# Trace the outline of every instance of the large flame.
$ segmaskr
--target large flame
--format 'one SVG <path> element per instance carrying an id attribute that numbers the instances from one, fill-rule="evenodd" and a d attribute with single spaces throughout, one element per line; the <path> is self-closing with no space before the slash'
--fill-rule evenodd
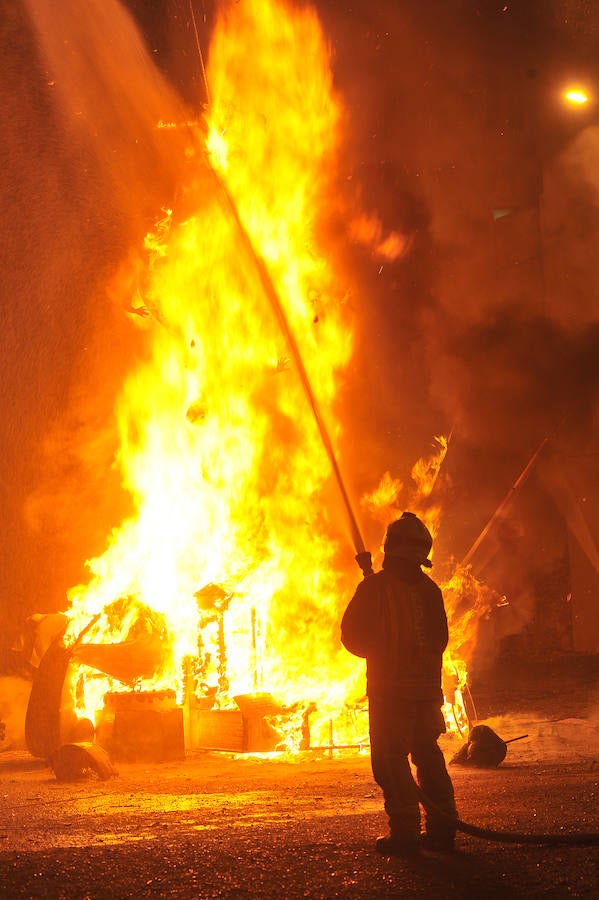
<path id="1" fill-rule="evenodd" d="M 220 19 L 212 41 L 208 71 L 211 100 L 206 122 L 190 129 L 187 177 L 174 211 L 166 210 L 146 245 L 146 267 L 134 297 L 124 292 L 121 302 L 145 337 L 145 358 L 129 375 L 117 401 L 120 442 L 118 460 L 123 483 L 134 499 L 135 514 L 114 531 L 105 554 L 90 561 L 91 583 L 71 591 L 71 634 L 76 635 L 94 615 L 100 616 L 85 635 L 85 645 L 119 641 L 139 650 L 140 630 L 155 651 L 156 669 L 147 680 L 152 686 L 181 685 L 182 661 L 193 659 L 197 683 L 230 696 L 266 689 L 288 703 L 300 698 L 340 705 L 355 665 L 338 646 L 338 620 L 350 587 L 337 561 L 340 509 L 330 515 L 321 496 L 332 471 L 284 333 L 261 284 L 259 266 L 265 265 L 298 348 L 320 410 L 334 439 L 340 430 L 334 407 L 339 378 L 351 355 L 351 330 L 335 291 L 333 273 L 318 242 L 318 225 L 331 198 L 340 111 L 332 89 L 328 52 L 315 13 L 264 0 L 233 4 Z M 130 268 L 122 273 L 123 293 L 131 281 Z M 115 603 L 122 612 L 121 627 L 115 627 Z"/>
<path id="2" fill-rule="evenodd" d="M 342 563 L 342 505 L 331 508 L 331 466 L 317 427 L 314 404 L 334 443 L 341 431 L 335 399 L 353 348 L 341 274 L 333 271 L 320 235 L 326 212 L 339 206 L 333 187 L 340 144 L 341 108 L 333 90 L 328 50 L 315 13 L 273 0 L 243 0 L 221 14 L 214 33 L 207 72 L 211 103 L 200 123 L 159 123 L 187 136 L 184 176 L 176 202 L 162 213 L 137 260 L 125 266 L 113 291 L 144 349 L 121 389 L 116 406 L 120 439 L 117 463 L 135 512 L 111 534 L 105 554 L 88 562 L 91 581 L 70 591 L 69 632 L 80 666 L 76 673 L 78 711 L 97 711 L 107 689 L 175 687 L 182 696 L 230 705 L 233 697 L 269 692 L 285 707 L 300 733 L 309 714 L 313 741 L 325 743 L 366 735 L 363 671 L 338 643 L 339 619 L 356 581 Z M 407 507 L 422 515 L 434 536 L 438 530 L 441 510 L 432 493 L 448 444 L 439 436 L 433 456 L 415 465 Z M 387 473 L 363 505 L 384 526 L 398 514 L 403 485 Z M 465 682 L 465 662 L 457 665 L 449 654 L 450 692 L 445 714 L 461 728 L 465 721 L 461 692 Z M 398 235 L 385 244 L 381 230 L 369 228 L 363 240 L 394 258 L 406 249 Z"/>

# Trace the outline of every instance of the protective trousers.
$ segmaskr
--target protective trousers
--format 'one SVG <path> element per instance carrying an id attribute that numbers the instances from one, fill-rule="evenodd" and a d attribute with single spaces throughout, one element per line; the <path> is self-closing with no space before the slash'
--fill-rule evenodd
<path id="1" fill-rule="evenodd" d="M 372 770 L 375 780 L 382 790 L 392 839 L 405 843 L 417 842 L 420 837 L 420 811 L 418 798 L 408 759 L 409 755 L 416 770 L 416 779 L 424 794 L 446 814 L 457 816 L 452 783 L 436 739 L 446 730 L 441 710 L 435 703 L 398 701 L 388 697 L 370 696 L 369 711 Z M 444 818 L 425 812 L 425 832 L 434 839 L 451 840 L 455 834 L 455 827 Z"/>

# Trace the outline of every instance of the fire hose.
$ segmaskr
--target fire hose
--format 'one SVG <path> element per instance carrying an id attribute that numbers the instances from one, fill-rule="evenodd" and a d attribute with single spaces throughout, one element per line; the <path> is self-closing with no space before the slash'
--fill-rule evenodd
<path id="1" fill-rule="evenodd" d="M 442 810 L 427 797 L 418 784 L 414 781 L 416 792 L 420 803 L 429 814 L 460 832 L 479 838 L 501 843 L 553 846 L 566 845 L 574 846 L 593 845 L 599 845 L 599 832 L 579 832 L 559 834 L 553 833 L 530 834 L 526 833 L 502 831 L 475 826 L 449 814 Z"/>

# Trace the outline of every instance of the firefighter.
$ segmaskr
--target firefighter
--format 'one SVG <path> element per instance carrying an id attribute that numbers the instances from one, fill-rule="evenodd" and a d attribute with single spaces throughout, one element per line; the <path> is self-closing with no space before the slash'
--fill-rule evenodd
<path id="1" fill-rule="evenodd" d="M 455 830 L 452 820 L 425 811 L 424 831 L 421 835 L 419 801 L 408 758 L 412 760 L 420 789 L 438 808 L 451 817 L 457 817 L 452 783 L 437 741 L 445 729 L 441 683 L 442 656 L 448 640 L 447 620 L 441 592 L 437 584 L 421 569 L 432 565 L 428 557 L 432 547 L 432 537 L 423 522 L 414 513 L 404 512 L 401 518 L 391 523 L 386 532 L 382 572 L 372 574 L 370 553 L 360 553 L 356 558 L 365 575 L 347 608 L 341 623 L 341 642 L 354 655 L 366 658 L 372 769 L 375 780 L 383 791 L 385 808 L 389 821 L 389 835 L 377 839 L 376 850 L 385 856 L 415 857 L 422 848 L 442 852 L 453 851 Z"/>

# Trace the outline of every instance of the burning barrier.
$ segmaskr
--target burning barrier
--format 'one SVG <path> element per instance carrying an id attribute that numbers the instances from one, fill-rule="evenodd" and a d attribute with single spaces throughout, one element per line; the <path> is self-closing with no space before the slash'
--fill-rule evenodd
<path id="1" fill-rule="evenodd" d="M 111 533 L 105 554 L 88 562 L 91 581 L 70 591 L 64 666 L 69 699 L 59 701 L 95 728 L 109 717 L 116 693 L 175 691 L 185 721 L 188 746 L 206 745 L 207 713 L 225 713 L 234 725 L 223 742 L 238 742 L 241 715 L 241 749 L 299 749 L 308 745 L 363 744 L 368 730 L 361 675 L 338 641 L 339 616 L 357 576 L 348 562 L 338 521 L 347 513 L 356 548 L 364 547 L 336 463 L 335 448 L 343 429 L 337 394 L 352 353 L 352 322 L 342 273 L 334 271 L 321 234 L 326 215 L 340 203 L 336 186 L 342 108 L 334 92 L 326 43 L 315 13 L 267 0 L 253 0 L 224 9 L 213 35 L 207 72 L 211 100 L 204 120 L 193 124 L 160 123 L 186 133 L 187 152 L 177 204 L 163 215 L 138 258 L 124 267 L 112 288 L 129 320 L 138 352 L 116 402 L 120 442 L 117 463 L 135 512 Z M 467 568 L 446 587 L 452 635 L 461 616 L 468 630 L 457 638 L 447 661 L 446 716 L 450 728 L 468 729 L 462 694 L 477 621 L 489 604 Z M 413 467 L 410 502 L 436 534 L 440 511 L 430 500 L 448 444 L 438 437 L 436 454 Z M 395 516 L 403 487 L 388 474 L 364 504 L 383 524 Z M 359 237 L 387 256 L 404 252 L 407 244 L 373 226 Z M 331 463 L 345 506 L 330 514 Z M 44 755 L 56 736 L 56 722 L 51 735 L 31 742 Z M 255 728 L 249 709 L 258 704 L 262 724 Z"/>

